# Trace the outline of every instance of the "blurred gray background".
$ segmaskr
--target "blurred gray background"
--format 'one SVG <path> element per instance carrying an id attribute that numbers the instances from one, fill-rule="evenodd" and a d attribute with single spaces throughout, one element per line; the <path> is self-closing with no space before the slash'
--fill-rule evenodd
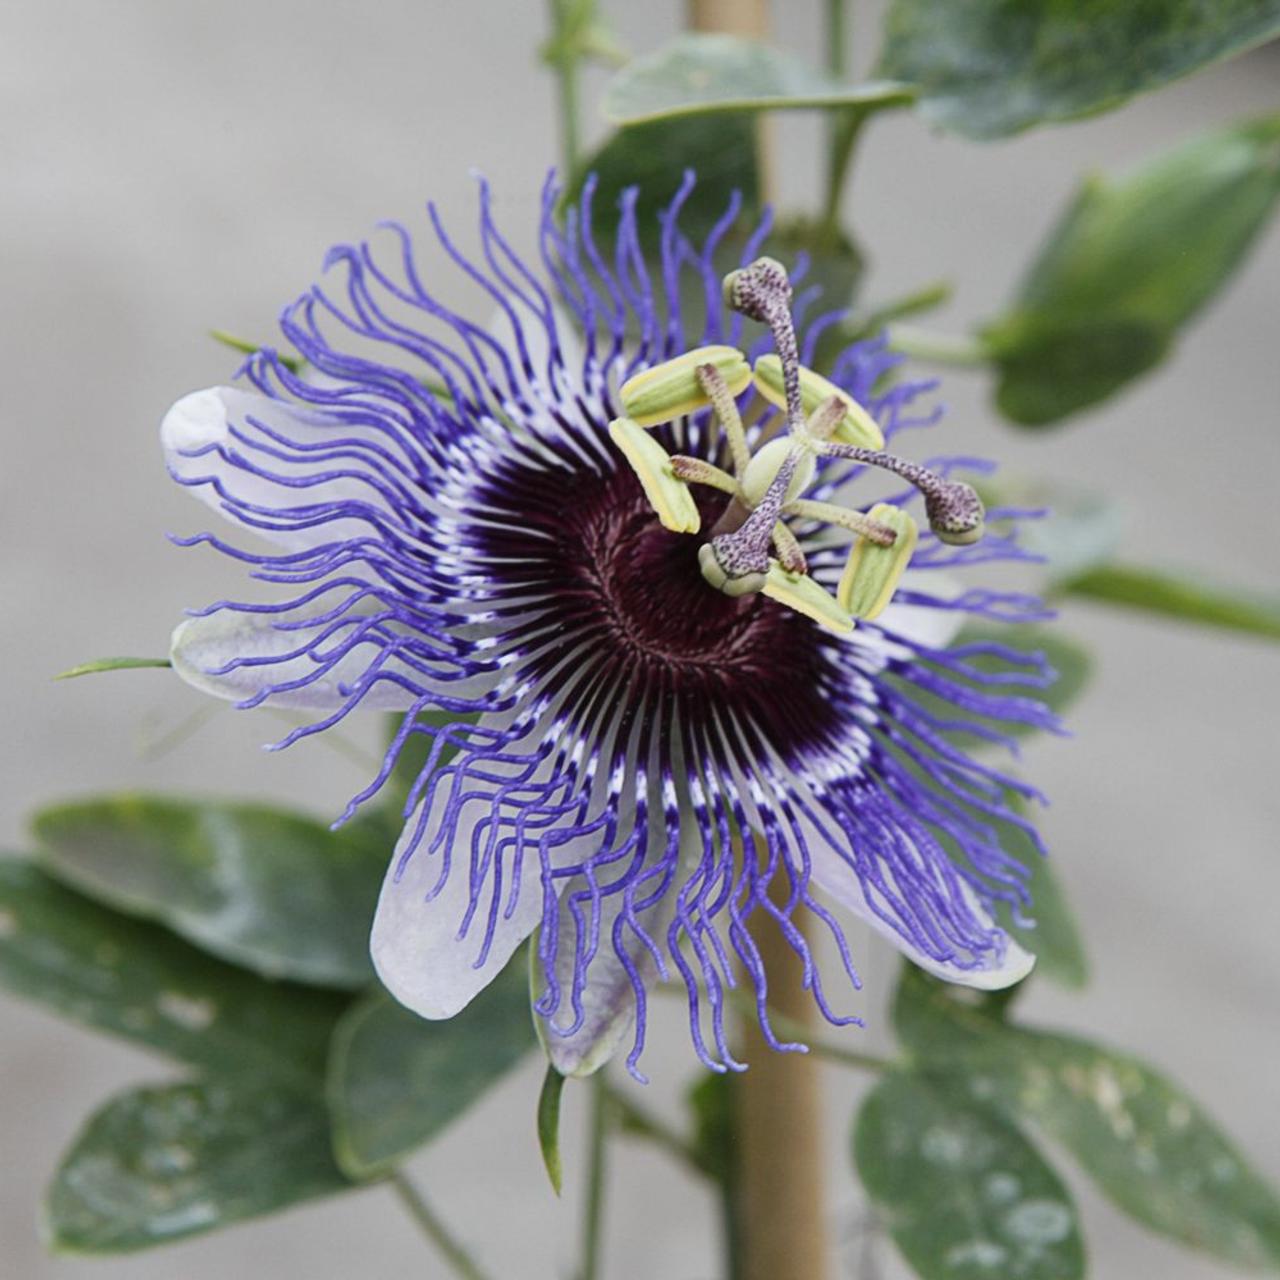
<path id="1" fill-rule="evenodd" d="M 161 672 L 135 672 L 53 686 L 49 675 L 91 655 L 162 652 L 180 609 L 229 593 L 239 572 L 208 551 L 178 552 L 162 535 L 208 527 L 202 511 L 165 478 L 155 440 L 160 414 L 181 392 L 226 378 L 235 361 L 203 336 L 211 325 L 266 339 L 279 306 L 311 281 L 326 246 L 391 215 L 412 219 L 432 195 L 455 226 L 471 220 L 474 165 L 494 179 L 507 232 L 529 245 L 539 183 L 555 155 L 551 85 L 531 64 L 543 31 L 543 4 L 417 0 L 218 0 L 0 0 L 0 592 L 4 646 L 0 828 L 6 846 L 23 849 L 25 813 L 52 798 L 128 787 L 282 798 L 332 817 L 364 775 L 323 743 L 263 757 L 278 721 L 217 710 Z M 1035 747 L 1028 765 L 1055 800 L 1046 831 L 1083 922 L 1096 973 L 1083 996 L 1035 985 L 1026 1012 L 1140 1050 L 1206 1102 L 1265 1172 L 1280 1178 L 1277 991 L 1280 797 L 1275 760 L 1280 688 L 1275 647 L 1072 605 L 1068 622 L 1098 647 L 1098 677 L 1073 717 L 1074 741 Z M 1124 495 L 1130 556 L 1193 566 L 1274 590 L 1280 465 L 1280 227 L 1273 226 L 1239 278 L 1188 333 L 1173 363 L 1091 418 L 1033 440 L 995 422 L 983 378 L 953 375 L 944 389 L 956 446 Z M 868 297 L 885 298 L 949 275 L 958 297 L 939 323 L 959 327 L 998 308 L 1083 170 L 1117 170 L 1206 126 L 1275 107 L 1280 62 L 1264 50 L 1095 120 L 984 148 L 931 135 L 906 116 L 871 129 L 855 170 L 850 208 L 874 262 Z M 105 1262 L 45 1258 L 35 1232 L 40 1189 L 86 1113 L 118 1088 L 167 1076 L 165 1064 L 6 1000 L 0 1050 L 0 1276 L 3 1280 L 442 1275 L 387 1190 L 368 1190 L 160 1252 Z M 429 1193 L 500 1277 L 568 1276 L 576 1237 L 579 1115 L 566 1117 L 569 1181 L 562 1203 L 548 1193 L 531 1132 L 538 1066 L 531 1061 L 413 1167 Z M 646 1151 L 619 1143 L 610 1187 L 608 1277 L 713 1280 L 713 1206 L 706 1193 Z M 1072 1175 L 1086 1213 L 1095 1277 L 1222 1275 L 1218 1264 L 1171 1248 L 1122 1219 Z M 864 1080 L 829 1073 L 831 1213 L 844 1275 L 854 1275 L 861 1195 L 848 1169 L 847 1120 Z M 811 204 L 819 185 L 817 120 L 796 116 L 781 124 L 781 198 Z M 652 1037 L 650 1103 L 674 1105 L 693 1061 L 674 1010 Z M 625 45 L 643 51 L 673 32 L 683 16 L 676 0 L 638 6 L 606 2 Z M 867 974 L 868 1046 L 884 1044 L 883 996 L 893 957 L 855 935 Z M 817 0 L 775 5 L 789 45 L 818 57 Z M 856 4 L 857 63 L 870 59 L 880 5 Z M 903 1274 L 885 1245 L 880 1275 Z"/>

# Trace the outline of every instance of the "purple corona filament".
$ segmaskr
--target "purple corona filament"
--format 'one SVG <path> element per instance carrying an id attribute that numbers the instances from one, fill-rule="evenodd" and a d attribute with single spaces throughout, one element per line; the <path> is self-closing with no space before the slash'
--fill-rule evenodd
<path id="1" fill-rule="evenodd" d="M 593 227 L 594 179 L 562 221 L 549 180 L 531 261 L 499 229 L 483 182 L 474 247 L 464 250 L 429 206 L 431 269 L 408 229 L 389 223 L 382 242 L 337 246 L 323 280 L 283 311 L 280 331 L 307 364 L 298 374 L 270 349 L 249 358 L 236 385 L 186 396 L 166 417 L 163 437 L 173 476 L 246 535 L 233 546 L 211 532 L 190 538 L 233 556 L 274 594 L 270 603 L 223 601 L 198 612 L 174 633 L 174 668 L 194 685 L 242 705 L 303 708 L 315 716 L 280 745 L 325 731 L 359 708 L 403 717 L 382 766 L 342 816 L 377 797 L 409 742 L 426 741 L 429 759 L 411 788 L 373 931 L 373 959 L 390 991 L 425 1017 L 447 1017 L 468 1002 L 535 933 L 536 1012 L 551 1059 L 564 1071 L 591 1071 L 620 1046 L 638 1076 L 652 983 L 677 982 L 687 992 L 693 1048 L 708 1068 L 736 1068 L 725 1027 L 726 991 L 742 981 L 753 989 L 766 1041 L 780 1049 L 766 1011 L 758 931 L 778 928 L 803 961 L 806 987 L 833 1024 L 858 1020 L 837 1010 L 859 984 L 843 923 L 859 917 L 934 974 L 988 988 L 1016 980 L 1031 962 L 995 922 L 996 907 L 1027 908 L 1029 870 L 999 847 L 999 823 L 1031 829 L 1008 799 L 1038 794 L 994 763 L 955 746 L 955 731 L 1012 746 L 1012 726 L 1057 727 L 1052 714 L 1028 692 L 1053 679 L 1043 658 L 987 639 L 951 643 L 965 618 L 1025 621 L 1047 616 L 1038 600 L 964 579 L 990 559 L 1019 559 L 1015 525 L 973 547 L 943 541 L 965 518 L 963 487 L 947 473 L 970 459 L 933 458 L 929 472 L 881 453 L 824 444 L 812 493 L 866 508 L 878 467 L 918 485 L 936 533 L 922 535 L 896 603 L 876 622 L 838 636 L 760 594 L 731 597 L 705 584 L 697 539 L 665 531 L 608 434 L 620 383 L 639 370 L 702 345 L 739 342 L 743 315 L 764 320 L 789 371 L 834 321 L 821 313 L 792 326 L 789 282 L 755 263 L 769 223 L 748 234 L 727 310 L 714 262 L 737 223 L 738 197 L 702 245 L 680 229 L 691 174 L 661 218 L 657 264 L 643 255 L 635 191 L 624 194 L 612 244 Z M 936 420 L 917 404 L 926 384 L 887 377 L 898 361 L 878 340 L 853 345 L 833 362 L 831 380 L 875 415 L 888 439 Z M 693 467 L 716 464 L 721 441 L 705 409 L 653 430 L 660 446 Z M 791 461 L 728 543 L 730 550 L 765 554 Z M 839 578 L 847 548 L 808 537 L 797 522 L 809 574 L 830 590 Z M 797 922 L 804 915 L 831 934 L 846 987 L 837 999 Z M 754 449 L 772 411 L 748 389 L 738 400 Z M 701 486 L 695 494 L 704 530 L 713 530 L 732 498 Z M 482 294 L 474 316 L 445 302 L 450 274 Z M 801 423 L 799 388 L 787 374 L 788 426 Z"/>

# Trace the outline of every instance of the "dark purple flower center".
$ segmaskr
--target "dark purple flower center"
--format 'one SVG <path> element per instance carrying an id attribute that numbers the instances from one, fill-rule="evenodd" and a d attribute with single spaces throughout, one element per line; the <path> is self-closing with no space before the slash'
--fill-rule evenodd
<path id="1" fill-rule="evenodd" d="M 564 472 L 526 472 L 516 486 L 502 485 L 508 504 L 518 501 L 520 510 L 486 536 L 486 551 L 509 565 L 512 582 L 526 580 L 540 598 L 542 614 L 534 634 L 556 637 L 535 662 L 546 677 L 559 667 L 561 680 L 594 673 L 630 697 L 661 694 L 705 729 L 731 718 L 753 722 L 775 746 L 813 737 L 833 722 L 831 704 L 820 692 L 830 641 L 817 625 L 761 595 L 732 598 L 708 587 L 697 561 L 701 539 L 663 529 L 633 473 L 623 466 L 605 477 L 585 470 L 569 481 Z M 696 493 L 704 530 L 713 527 L 728 499 L 703 488 Z M 581 663 L 564 664 L 565 655 L 580 645 Z"/>

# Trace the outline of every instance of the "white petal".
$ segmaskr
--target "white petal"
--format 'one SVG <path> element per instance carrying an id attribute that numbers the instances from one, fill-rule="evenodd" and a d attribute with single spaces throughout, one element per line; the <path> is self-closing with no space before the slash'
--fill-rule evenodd
<path id="1" fill-rule="evenodd" d="M 819 834 L 810 841 L 813 880 L 830 896 L 865 922 L 911 961 L 928 972 L 949 982 L 984 990 L 996 990 L 1010 986 L 1024 978 L 1034 966 L 1035 957 L 1007 935 L 1003 955 L 983 955 L 983 968 L 965 967 L 955 962 L 939 960 L 924 953 L 873 910 L 866 899 L 859 878 Z M 970 887 L 961 880 L 959 889 L 974 917 L 992 929 L 996 927 Z"/>
<path id="2" fill-rule="evenodd" d="M 267 657 L 293 652 L 315 639 L 318 633 L 301 630 L 280 630 L 276 623 L 299 618 L 299 614 L 255 614 L 228 609 L 186 620 L 174 630 L 169 651 L 175 672 L 190 685 L 212 696 L 235 701 L 248 699 L 269 685 L 279 686 L 299 679 L 318 668 L 317 658 L 304 654 L 279 662 L 238 666 L 219 674 L 233 660 Z M 351 686 L 363 675 L 380 650 L 374 643 L 358 645 L 318 678 L 299 688 L 272 694 L 266 704 L 277 708 L 336 709 L 348 700 Z M 365 694 L 360 706 L 380 710 L 400 710 L 411 706 L 415 696 L 397 684 L 380 680 Z M 338 638 L 333 636 L 320 646 L 325 652 L 333 648 Z M 393 662 L 382 669 L 397 670 Z"/>
<path id="3" fill-rule="evenodd" d="M 398 843 L 382 888 L 371 934 L 371 957 L 382 983 L 399 1002 L 426 1019 L 447 1019 L 460 1012 L 502 969 L 518 945 L 532 932 L 542 917 L 542 901 L 537 860 L 526 857 L 517 904 L 510 918 L 499 915 L 485 963 L 476 965 L 485 931 L 486 891 L 465 938 L 458 937 L 470 899 L 470 841 L 477 821 L 490 813 L 487 803 L 467 805 L 453 845 L 453 862 L 443 890 L 428 902 L 427 897 L 440 876 L 442 851 L 427 853 L 434 831 L 431 826 L 401 875 L 396 876 L 400 858 L 411 838 L 417 817 L 411 819 Z"/>
<path id="4" fill-rule="evenodd" d="M 822 812 L 821 801 L 801 776 L 778 759 L 774 761 L 778 774 L 767 782 L 803 799 L 794 820 L 809 852 L 812 880 L 824 893 L 869 925 L 911 961 L 932 974 L 952 983 L 988 990 L 1002 989 L 1023 979 L 1035 964 L 1035 958 L 1006 933 L 1003 953 L 962 956 L 969 964 L 936 959 L 924 953 L 870 905 L 857 872 L 843 859 L 827 834 L 827 818 L 820 823 L 812 816 Z M 985 933 L 998 928 L 968 883 L 957 876 L 956 888 L 966 907 Z M 883 872 L 893 888 L 890 872 Z M 978 968 L 971 965 L 975 959 L 981 960 Z"/>
<path id="5" fill-rule="evenodd" d="M 278 530 L 244 524 L 226 504 L 217 487 L 236 499 L 276 513 L 335 502 L 357 501 L 385 511 L 385 503 L 375 488 L 352 476 L 334 477 L 304 488 L 283 484 L 238 466 L 216 451 L 219 446 L 274 474 L 298 478 L 334 470 L 362 469 L 349 461 L 296 463 L 269 456 L 232 437 L 232 425 L 251 439 L 281 449 L 247 424 L 250 416 L 287 440 L 310 444 L 345 437 L 367 438 L 367 432 L 327 415 L 225 385 L 193 392 L 176 401 L 161 423 L 161 441 L 167 465 L 179 478 L 200 482 L 189 486 L 195 496 L 225 517 L 288 550 L 302 550 L 337 540 L 369 534 L 369 525 L 360 519 L 335 519 L 301 528 Z"/>
<path id="6" fill-rule="evenodd" d="M 452 859 L 446 885 L 436 897 L 427 899 L 439 879 L 443 849 L 431 850 L 443 824 L 458 777 L 445 777 L 423 801 L 431 804 L 418 846 L 398 877 L 399 858 L 409 846 L 421 809 L 411 820 L 384 882 L 373 926 L 371 949 L 376 970 L 392 996 L 426 1018 L 448 1018 L 461 1009 L 496 975 L 513 951 L 543 920 L 542 864 L 536 848 L 525 850 L 516 902 L 509 919 L 504 915 L 511 897 L 511 856 L 504 857 L 503 895 L 489 954 L 481 968 L 474 967 L 482 946 L 491 901 L 492 879 L 482 888 L 476 912 L 464 938 L 458 937 L 471 897 L 472 839 L 478 825 L 489 823 L 495 796 L 521 765 L 513 762 L 550 742 L 564 746 L 572 761 L 579 759 L 574 740 L 562 741 L 563 729 L 553 705 L 515 742 L 503 749 L 504 762 L 490 756 L 480 772 L 470 772 L 462 786 L 463 801 L 450 840 Z M 592 797 L 584 825 L 590 827 L 606 806 L 618 817 L 615 839 L 625 839 L 635 819 L 635 797 L 625 789 L 626 779 L 634 777 L 634 765 L 600 770 L 590 782 L 580 764 L 559 759 L 551 751 L 520 786 L 526 793 L 567 769 L 571 772 L 570 793 L 588 792 Z M 555 828 L 539 827 L 536 835 L 547 840 L 552 867 L 579 865 L 601 850 L 602 831 L 574 836 L 557 845 Z M 483 729 L 506 729 L 520 712 L 482 717 Z M 613 951 L 607 927 L 602 933 L 601 956 Z M 607 1052 L 611 1052 L 629 1024 L 628 1012 Z M 598 757 L 611 759 L 611 745 L 606 734 Z M 609 985 L 607 962 L 592 974 Z M 516 802 L 509 797 L 503 803 L 508 816 Z M 565 823 L 579 822 L 577 815 L 567 815 Z"/>

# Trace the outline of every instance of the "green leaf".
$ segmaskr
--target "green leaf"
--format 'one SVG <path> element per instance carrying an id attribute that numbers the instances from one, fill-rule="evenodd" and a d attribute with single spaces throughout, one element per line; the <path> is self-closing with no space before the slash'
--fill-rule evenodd
<path id="1" fill-rule="evenodd" d="M 772 256 L 790 264 L 801 252 L 809 257 L 810 266 L 797 288 L 804 289 L 814 284 L 822 285 L 822 310 L 827 311 L 849 306 L 857 293 L 865 269 L 865 257 L 859 247 L 844 233 L 825 225 L 820 221 L 797 218 L 782 223 L 770 234 L 769 245 Z M 840 323 L 830 326 L 819 341 L 813 364 L 824 369 L 852 341 Z"/>
<path id="2" fill-rule="evenodd" d="M 385 1172 L 419 1146 L 435 1137 L 472 1105 L 526 1054 L 535 1041 L 529 1005 L 525 954 L 520 950 L 502 973 L 463 1011 L 447 1021 L 426 1021 L 378 992 L 357 1004 L 342 1019 L 334 1035 L 327 1089 L 338 1163 L 350 1177 L 364 1179 Z"/>
<path id="3" fill-rule="evenodd" d="M 1216 294 L 1235 270 L 1273 210 L 1280 191 L 1280 114 L 1195 138 L 1116 182 L 1096 178 L 1085 184 L 1048 239 L 1009 312 L 986 330 L 983 338 L 999 369 L 998 404 L 1009 419 L 1028 426 L 1052 423 L 1100 401 L 1161 361 L 1172 345 L 1179 329 Z"/>
<path id="4" fill-rule="evenodd" d="M 1002 137 L 1041 123 L 1067 120 L 1113 108 L 1130 98 L 1263 42 L 1280 33 L 1280 4 L 1275 0 L 1061 0 L 957 0 L 943 5 L 929 0 L 894 0 L 887 17 L 878 73 L 919 87 L 922 113 L 931 124 L 979 140 Z"/>
<path id="5" fill-rule="evenodd" d="M 171 668 L 171 661 L 167 658 L 112 657 L 89 660 L 53 676 L 55 680 L 69 679 L 91 674 L 124 669 Z"/>
<path id="6" fill-rule="evenodd" d="M 271 1213 L 301 1202 L 350 1188 L 329 1153 L 326 1113 L 318 1102 L 247 1079 L 234 1083 L 198 1082 L 137 1089 L 116 1097 L 93 1115 L 61 1162 L 47 1196 L 45 1213 L 49 1242 L 57 1251 L 93 1254 L 131 1252 Z"/>
<path id="7" fill-rule="evenodd" d="M 629 125 L 652 120 L 711 113 L 814 108 L 858 109 L 861 113 L 911 103 L 916 93 L 910 86 L 886 81 L 853 86 L 843 84 L 783 50 L 730 34 L 684 34 L 652 53 L 634 59 L 613 78 L 604 93 L 603 114 L 614 123 Z"/>
<path id="8" fill-rule="evenodd" d="M 563 1172 L 559 1138 L 559 1124 L 562 1093 L 566 1077 L 562 1076 L 552 1065 L 548 1064 L 537 1107 L 537 1128 L 539 1144 L 546 1171 L 555 1194 L 559 1196 L 562 1191 Z"/>
<path id="9" fill-rule="evenodd" d="M 1117 604 L 1127 608 L 1199 624 L 1233 630 L 1280 640 L 1280 599 L 1268 599 L 1229 590 L 1216 583 L 1202 582 L 1187 576 L 1120 564 L 1099 565 L 1058 585 L 1067 594 Z"/>
<path id="10" fill-rule="evenodd" d="M 1280 1269 L 1280 1200 L 1196 1103 L 1153 1068 L 1134 1057 L 1076 1037 L 1019 1028 L 1002 1023 L 920 974 L 905 972 L 893 1007 L 896 1029 L 915 1060 L 963 1080 L 970 1096 L 1016 1111 L 1069 1149 L 1102 1192 L 1122 1209 L 1153 1230 L 1240 1266 Z"/>
<path id="11" fill-rule="evenodd" d="M 853 1156 L 867 1192 L 886 1217 L 892 1237 L 914 1270 L 925 1280 L 981 1280 L 994 1276 L 1039 1280 L 1071 1280 L 1084 1275 L 1084 1252 L 1075 1209 L 1067 1190 L 1033 1145 L 999 1112 L 968 1099 L 952 1085 L 896 1070 L 880 1080 L 864 1101 L 854 1129 Z"/>
<path id="12" fill-rule="evenodd" d="M 732 191 L 741 192 L 742 202 L 737 222 L 723 235 L 711 267 L 720 275 L 738 266 L 746 238 L 759 220 L 762 203 L 757 153 L 757 129 L 751 116 L 740 113 L 729 116 L 654 122 L 621 129 L 581 166 L 579 179 L 565 201 L 576 201 L 589 174 L 595 176 L 596 184 L 591 205 L 593 234 L 604 258 L 611 262 L 621 219 L 622 200 L 628 189 L 635 187 L 635 230 L 651 285 L 659 295 L 663 290 L 660 254 L 661 216 L 677 193 L 687 169 L 695 174 L 696 182 L 680 210 L 679 229 L 692 243 L 701 244 L 728 210 Z M 677 290 L 681 315 L 687 329 L 698 330 L 712 307 L 718 316 L 723 307 L 718 288 L 709 298 L 701 272 L 685 269 L 679 272 Z M 630 312 L 627 323 L 630 338 L 638 339 L 639 324 Z"/>
<path id="13" fill-rule="evenodd" d="M 592 203 L 594 232 L 602 246 L 611 246 L 620 220 L 619 203 L 626 188 L 638 187 L 636 210 L 637 228 L 644 251 L 651 255 L 660 243 L 659 215 L 676 195 L 686 169 L 693 169 L 698 180 L 680 214 L 681 230 L 697 244 L 725 213 L 731 190 L 740 190 L 743 196 L 742 223 L 752 222 L 760 213 L 761 199 L 757 164 L 755 122 L 740 112 L 723 118 L 696 118 L 680 121 L 656 121 L 619 130 L 583 166 L 583 172 L 596 174 L 597 184 Z"/>
<path id="14" fill-rule="evenodd" d="M 698 1165 L 711 1177 L 727 1188 L 731 1185 L 736 1175 L 737 1163 L 736 1159 L 737 1133 L 732 1082 L 725 1073 L 707 1072 L 687 1091 L 686 1101 L 694 1120 L 692 1148 Z"/>
<path id="15" fill-rule="evenodd" d="M 313 1091 L 322 1073 L 332 1027 L 345 1002 L 335 994 L 289 984 L 272 983 L 211 958 L 157 926 L 121 916 L 72 892 L 22 860 L 0 857 L 0 984 L 15 994 L 42 1003 L 73 1020 L 115 1034 L 210 1071 L 287 1083 Z"/>
<path id="16" fill-rule="evenodd" d="M 36 815 L 33 825 L 43 867 L 69 885 L 121 911 L 158 921 L 207 951 L 267 976 L 349 989 L 366 985 L 374 976 L 368 956 L 369 929 L 382 878 L 395 843 L 385 824 L 353 824 L 336 832 L 308 818 L 262 806 L 210 801 L 185 801 L 142 796 L 120 796 L 47 808 Z"/>

